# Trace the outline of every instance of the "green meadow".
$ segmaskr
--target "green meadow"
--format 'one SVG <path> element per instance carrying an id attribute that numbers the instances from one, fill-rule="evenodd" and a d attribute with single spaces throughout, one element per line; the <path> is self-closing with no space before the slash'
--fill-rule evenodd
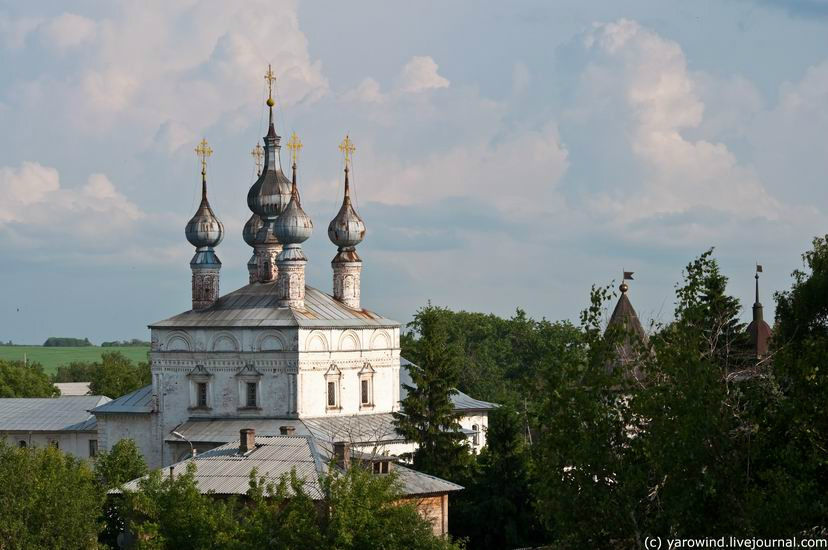
<path id="1" fill-rule="evenodd" d="M 54 347 L 32 346 L 11 346 L 1 345 L 0 350 L 0 359 L 11 360 L 24 360 L 24 356 L 28 361 L 40 363 L 48 374 L 54 373 L 58 366 L 70 363 L 74 361 L 87 362 L 94 362 L 100 360 L 102 353 L 118 351 L 134 362 L 146 361 L 149 348 L 136 346 L 110 347 L 87 346 L 83 347 Z"/>

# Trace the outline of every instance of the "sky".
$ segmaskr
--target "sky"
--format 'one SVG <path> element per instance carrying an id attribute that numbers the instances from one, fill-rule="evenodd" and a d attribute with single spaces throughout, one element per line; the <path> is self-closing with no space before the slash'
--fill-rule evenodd
<path id="1" fill-rule="evenodd" d="M 334 249 L 325 231 L 341 202 L 343 160 L 337 146 L 347 132 L 356 146 L 352 183 L 368 235 L 358 249 L 363 260 L 362 305 L 404 323 L 425 303 L 510 316 L 519 307 L 535 318 L 575 320 L 588 302 L 591 285 L 618 284 L 623 270 L 635 272 L 629 295 L 643 321 L 668 322 L 674 309 L 674 288 L 688 262 L 711 247 L 749 319 L 755 262 L 765 266 L 760 285 L 767 318 L 773 317 L 773 292 L 786 289 L 813 237 L 828 231 L 828 0 L 695 0 L 454 2 L 218 1 L 183 0 L 175 2 L 0 2 L 0 304 L 0 340 L 39 344 L 49 336 L 89 337 L 92 341 L 149 337 L 146 325 L 190 308 L 190 247 L 183 228 L 197 207 L 201 182 L 195 144 L 205 136 L 215 151 L 208 164 L 209 201 L 227 229 L 220 247 L 222 294 L 246 284 L 249 249 L 240 236 L 247 217 L 246 193 L 257 173 L 250 151 L 266 132 L 265 71 L 270 62 L 277 76 L 277 131 L 285 138 L 295 131 L 305 143 L 299 161 L 299 188 L 316 230 L 306 245 L 308 284 L 331 292 Z"/>

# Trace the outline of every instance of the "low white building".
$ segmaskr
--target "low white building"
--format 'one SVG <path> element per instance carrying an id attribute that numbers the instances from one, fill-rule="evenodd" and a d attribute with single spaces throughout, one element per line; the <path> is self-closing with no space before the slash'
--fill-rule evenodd
<path id="1" fill-rule="evenodd" d="M 96 455 L 99 447 L 96 419 L 89 411 L 110 401 L 109 397 L 97 396 L 62 396 L 49 398 L 0 398 L 0 437 L 4 438 L 8 444 L 23 447 L 41 447 L 52 445 L 76 457 L 87 459 Z"/>

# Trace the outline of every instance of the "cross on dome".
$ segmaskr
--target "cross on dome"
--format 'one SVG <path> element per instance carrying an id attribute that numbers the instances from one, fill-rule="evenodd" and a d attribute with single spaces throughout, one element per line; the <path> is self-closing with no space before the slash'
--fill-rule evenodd
<path id="1" fill-rule="evenodd" d="M 350 139 L 347 133 L 344 139 L 339 146 L 339 150 L 344 154 L 345 164 L 346 171 L 348 170 L 352 160 L 353 154 L 355 151 L 355 147 L 352 141 Z"/>
<path id="2" fill-rule="evenodd" d="M 254 160 L 257 170 L 257 175 L 261 175 L 261 171 L 264 154 L 263 148 L 257 143 L 250 154 L 253 156 Z"/>
<path id="3" fill-rule="evenodd" d="M 295 167 L 299 151 L 303 148 L 303 144 L 294 131 L 286 145 L 286 147 L 290 150 L 291 154 L 292 163 Z"/>
<path id="4" fill-rule="evenodd" d="M 264 77 L 267 82 L 268 86 L 268 96 L 267 105 L 271 107 L 275 104 L 272 98 L 272 90 L 273 84 L 276 80 L 276 76 L 273 72 L 270 64 L 268 64 L 268 68 L 266 73 L 265 73 Z"/>
<path id="5" fill-rule="evenodd" d="M 202 169 L 202 176 L 206 176 L 206 167 L 207 159 L 212 155 L 213 151 L 209 146 L 209 145 L 205 137 L 199 143 L 195 149 L 195 153 L 196 152 L 201 161 Z"/>

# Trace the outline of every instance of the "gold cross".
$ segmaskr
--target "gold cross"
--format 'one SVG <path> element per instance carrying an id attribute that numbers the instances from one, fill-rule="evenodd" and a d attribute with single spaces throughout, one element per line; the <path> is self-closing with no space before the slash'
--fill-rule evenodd
<path id="1" fill-rule="evenodd" d="M 347 134 L 342 142 L 339 146 L 339 150 L 344 154 L 346 168 L 348 168 L 352 159 L 353 154 L 355 150 L 355 147 Z"/>
<path id="2" fill-rule="evenodd" d="M 299 139 L 295 132 L 293 132 L 286 146 L 291 152 L 292 163 L 296 165 L 296 160 L 298 156 L 299 151 L 302 149 L 303 145 Z"/>
<path id="3" fill-rule="evenodd" d="M 273 84 L 276 80 L 276 77 L 272 70 L 271 66 L 269 63 L 267 71 L 264 76 L 264 77 L 268 84 L 269 96 L 269 104 L 271 104 L 273 100 L 272 99 L 272 88 Z"/>
<path id="4" fill-rule="evenodd" d="M 257 168 L 257 174 L 261 175 L 262 160 L 264 155 L 262 146 L 257 144 L 251 152 L 251 154 L 254 158 L 255 163 Z"/>
<path id="5" fill-rule="evenodd" d="M 206 138 L 203 138 L 195 149 L 195 151 L 201 160 L 202 168 L 202 175 L 206 175 L 206 168 L 207 158 L 212 155 L 213 151 L 209 146 Z"/>

